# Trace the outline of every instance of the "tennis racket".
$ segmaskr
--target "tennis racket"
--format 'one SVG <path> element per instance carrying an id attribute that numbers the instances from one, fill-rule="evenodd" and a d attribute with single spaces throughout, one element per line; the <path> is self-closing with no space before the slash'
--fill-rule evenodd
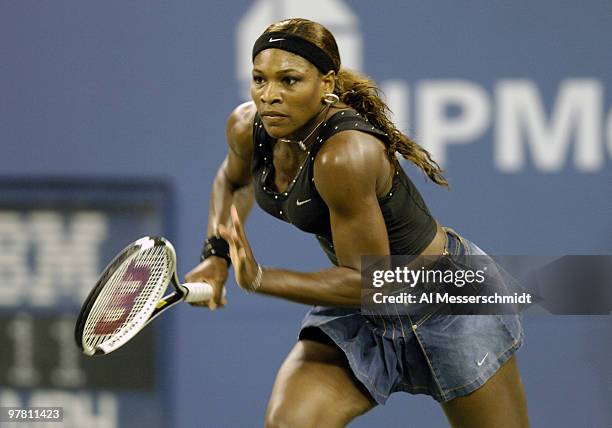
<path id="1" fill-rule="evenodd" d="M 163 237 L 143 237 L 123 249 L 104 270 L 99 279 L 82 306 L 75 328 L 75 337 L 77 344 L 87 356 L 91 356 L 108 354 L 124 345 L 155 318 L 181 301 L 192 302 L 206 301 L 212 297 L 213 289 L 211 285 L 206 283 L 180 283 L 176 273 L 176 253 L 171 243 Z M 174 287 L 174 291 L 166 296 L 163 295 L 170 281 Z"/>

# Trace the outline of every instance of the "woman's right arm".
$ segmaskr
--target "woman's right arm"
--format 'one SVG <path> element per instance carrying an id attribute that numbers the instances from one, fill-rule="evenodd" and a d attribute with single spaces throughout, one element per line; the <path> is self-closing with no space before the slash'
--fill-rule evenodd
<path id="1" fill-rule="evenodd" d="M 226 138 L 228 146 L 228 154 L 220 166 L 213 183 L 209 205 L 207 237 L 217 236 L 218 225 L 231 225 L 230 208 L 232 204 L 236 206 L 241 221 L 245 221 L 253 204 L 253 193 L 251 184 L 251 161 L 253 148 L 252 139 L 252 126 L 255 114 L 254 103 L 250 102 L 238 106 L 228 118 L 226 130 Z M 200 305 L 215 309 L 224 305 L 222 294 L 223 287 L 228 275 L 228 267 L 225 259 L 212 255 L 200 263 L 185 276 L 186 282 L 207 282 L 213 286 L 214 294 L 213 298 L 207 303 Z"/>

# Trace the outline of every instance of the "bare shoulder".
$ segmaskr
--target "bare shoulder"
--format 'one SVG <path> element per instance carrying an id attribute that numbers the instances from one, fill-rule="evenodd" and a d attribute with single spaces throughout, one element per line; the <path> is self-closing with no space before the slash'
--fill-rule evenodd
<path id="1" fill-rule="evenodd" d="M 336 195 L 354 195 L 351 197 L 370 195 L 376 196 L 376 186 L 379 179 L 387 174 L 390 168 L 384 144 L 374 136 L 358 131 L 341 131 L 328 139 L 319 152 L 315 161 L 314 170 L 315 184 L 320 194 L 325 200 L 334 199 Z"/>
<path id="2" fill-rule="evenodd" d="M 315 161 L 315 178 L 340 179 L 347 177 L 354 181 L 368 182 L 378 177 L 388 163 L 384 144 L 374 136 L 358 131 L 349 130 L 337 133 L 326 141 L 319 152 Z"/>
<path id="3" fill-rule="evenodd" d="M 229 116 L 226 125 L 226 138 L 231 150 L 242 158 L 250 158 L 252 153 L 252 129 L 256 111 L 255 106 L 253 102 L 246 102 L 236 107 Z"/>

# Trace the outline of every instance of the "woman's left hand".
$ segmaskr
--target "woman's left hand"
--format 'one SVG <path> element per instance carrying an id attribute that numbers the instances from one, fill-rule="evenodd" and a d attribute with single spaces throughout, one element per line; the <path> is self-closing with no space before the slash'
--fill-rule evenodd
<path id="1" fill-rule="evenodd" d="M 217 232 L 229 243 L 230 249 L 230 256 L 234 269 L 236 281 L 241 288 L 249 290 L 256 278 L 258 269 L 258 264 L 255 259 L 238 214 L 236 207 L 232 204 L 231 211 L 232 225 L 228 228 L 220 224 Z"/>

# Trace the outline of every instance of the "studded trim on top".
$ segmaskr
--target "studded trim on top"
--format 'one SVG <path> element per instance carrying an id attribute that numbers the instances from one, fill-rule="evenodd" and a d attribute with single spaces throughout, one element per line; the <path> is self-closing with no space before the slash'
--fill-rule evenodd
<path id="1" fill-rule="evenodd" d="M 294 178 L 284 192 L 278 192 L 266 185 L 269 173 L 272 165 L 271 139 L 267 134 L 263 128 L 259 115 L 255 115 L 254 130 L 260 129 L 269 138 L 266 138 L 268 145 L 261 142 L 257 144 L 257 148 L 263 156 L 264 166 L 261 182 L 263 190 L 277 200 L 281 199 L 289 195 L 298 179 L 308 163 L 313 163 L 319 150 L 325 141 L 338 132 L 349 130 L 357 130 L 385 137 L 388 135 L 370 124 L 366 118 L 355 111 L 351 110 L 343 110 L 332 114 L 321 127 L 321 130 L 315 140 L 314 144 L 310 147 L 304 160 L 300 166 Z M 311 181 L 314 181 L 314 177 L 310 177 Z"/>
<path id="2" fill-rule="evenodd" d="M 357 130 L 371 134 L 386 141 L 387 135 L 368 122 L 366 118 L 353 110 L 343 110 L 335 113 L 322 124 L 320 130 L 295 176 L 283 192 L 279 192 L 269 186 L 267 180 L 273 167 L 272 160 L 273 139 L 266 133 L 260 118 L 256 115 L 253 128 L 253 141 L 255 145 L 253 156 L 252 168 L 255 199 L 264 211 L 309 233 L 315 234 L 322 247 L 332 262 L 336 264 L 328 207 L 318 193 L 314 184 L 314 162 L 318 152 L 327 139 L 339 132 L 347 130 Z M 413 254 L 426 246 L 435 234 L 436 225 L 418 191 L 406 175 L 402 168 L 397 168 L 390 191 L 387 195 L 378 198 L 387 228 L 392 254 Z"/>

